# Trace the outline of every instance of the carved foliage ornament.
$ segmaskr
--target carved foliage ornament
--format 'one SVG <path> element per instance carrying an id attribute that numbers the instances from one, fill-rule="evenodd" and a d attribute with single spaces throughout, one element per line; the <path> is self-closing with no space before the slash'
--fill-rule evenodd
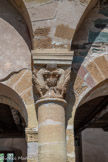
<path id="1" fill-rule="evenodd" d="M 64 94 L 66 91 L 70 77 L 71 68 L 66 71 L 60 68 L 56 68 L 58 67 L 55 65 L 48 65 L 46 66 L 48 67 L 40 69 L 37 73 L 34 69 L 33 75 L 33 79 L 36 92 L 38 92 L 38 95 L 39 93 L 41 99 L 48 98 L 63 98 Z"/>

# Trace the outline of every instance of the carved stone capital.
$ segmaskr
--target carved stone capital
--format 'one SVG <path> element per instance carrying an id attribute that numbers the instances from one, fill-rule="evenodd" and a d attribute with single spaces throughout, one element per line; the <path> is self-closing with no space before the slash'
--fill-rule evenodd
<path id="1" fill-rule="evenodd" d="M 71 66 L 73 53 L 71 52 L 69 52 L 69 54 L 62 50 L 61 53 L 55 50 L 53 53 L 51 50 L 50 50 L 45 53 L 45 50 L 43 54 L 43 55 L 39 53 L 39 49 L 38 52 L 33 53 L 33 61 L 34 65 L 33 76 L 34 85 L 35 89 L 35 93 L 39 94 L 40 98 L 40 99 L 51 98 L 59 98 L 63 99 L 67 89 L 69 81 L 70 81 Z"/>
<path id="2" fill-rule="evenodd" d="M 67 89 L 68 83 L 70 80 L 70 74 L 71 70 L 69 67 L 69 69 L 65 71 L 65 70 L 61 68 L 57 68 L 57 66 L 55 65 L 49 65 L 51 64 L 48 65 L 44 68 L 43 68 L 36 72 L 36 70 L 34 70 L 33 75 L 34 85 L 35 87 L 35 91 L 38 92 L 41 98 L 41 99 L 48 98 L 63 98 L 64 95 Z"/>

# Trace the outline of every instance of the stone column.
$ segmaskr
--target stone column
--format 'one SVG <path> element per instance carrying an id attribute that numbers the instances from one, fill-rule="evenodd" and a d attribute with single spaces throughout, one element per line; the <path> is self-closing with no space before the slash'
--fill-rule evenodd
<path id="1" fill-rule="evenodd" d="M 65 111 L 66 101 L 62 99 L 50 98 L 48 99 L 42 99 L 37 102 L 36 106 L 38 109 L 38 121 L 39 127 L 38 131 L 39 135 L 38 152 L 38 161 L 41 162 L 66 162 L 66 151 L 65 126 Z"/>
<path id="2" fill-rule="evenodd" d="M 42 53 L 39 54 L 39 50 L 38 53 L 33 54 L 34 60 L 33 59 L 34 65 L 33 79 L 34 83 L 36 99 L 37 97 L 38 99 L 36 102 L 36 107 L 38 114 L 38 140 L 39 138 L 38 145 L 38 162 L 66 162 L 67 160 L 66 154 L 67 154 L 66 148 L 65 117 L 65 107 L 67 103 L 65 100 L 65 95 L 70 77 L 71 67 L 70 67 L 72 59 L 72 54 L 67 54 L 65 55 L 62 50 L 62 54 L 60 56 L 60 52 L 56 53 L 49 53 L 49 55 L 47 50 L 42 56 Z"/>

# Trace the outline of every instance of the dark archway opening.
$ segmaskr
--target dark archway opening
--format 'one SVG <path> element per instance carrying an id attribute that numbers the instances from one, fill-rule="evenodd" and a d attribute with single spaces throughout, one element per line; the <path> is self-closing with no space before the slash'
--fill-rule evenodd
<path id="1" fill-rule="evenodd" d="M 18 111 L 8 105 L 0 103 L 0 162 L 4 162 L 23 161 L 21 160 L 25 161 L 27 160 L 22 160 L 27 157 L 27 146 L 25 136 L 25 123 L 22 117 Z"/>
<path id="2" fill-rule="evenodd" d="M 79 107 L 78 108 L 76 112 L 74 124 L 75 137 L 76 153 L 76 162 L 107 162 L 108 160 L 107 150 L 108 142 L 107 140 L 108 136 L 108 96 L 102 96 L 91 100 L 84 104 Z"/>

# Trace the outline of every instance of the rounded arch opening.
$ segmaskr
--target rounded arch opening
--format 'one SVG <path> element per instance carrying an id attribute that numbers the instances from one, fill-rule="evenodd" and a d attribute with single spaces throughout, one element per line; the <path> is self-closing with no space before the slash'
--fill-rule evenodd
<path id="1" fill-rule="evenodd" d="M 80 118 L 79 117 L 81 114 L 81 118 L 83 117 L 84 111 L 85 113 L 85 115 L 88 116 L 87 118 L 88 120 L 89 115 L 88 113 L 95 111 L 96 110 L 97 112 L 96 107 L 98 107 L 99 104 L 99 107 L 101 103 L 105 102 L 105 103 L 107 107 L 108 99 L 108 79 L 105 79 L 94 87 L 80 99 L 77 105 L 77 106 L 74 118 L 74 124 L 76 120 L 76 115 L 79 123 L 80 123 L 80 120 L 82 121 L 82 119 L 78 119 Z M 83 121 L 85 121 L 85 124 L 86 122 L 84 118 Z M 88 110 L 88 112 L 87 114 L 86 111 Z"/>
<path id="2" fill-rule="evenodd" d="M 97 158 L 97 161 L 99 162 L 103 161 L 103 158 L 106 162 L 108 159 L 108 158 L 106 150 L 108 144 L 107 141 L 104 140 L 108 138 L 108 93 L 108 79 L 106 79 L 93 88 L 93 89 L 86 94 L 79 103 L 74 117 L 74 124 L 75 142 L 76 158 L 76 162 L 80 162 L 78 161 L 84 162 L 88 161 L 88 162 L 92 161 L 95 162 Z M 100 155 L 97 153 L 100 152 Z M 105 154 L 106 156 L 103 155 Z"/>
<path id="3" fill-rule="evenodd" d="M 98 97 L 97 97 L 83 104 L 77 108 L 74 120 L 74 124 L 75 140 L 76 159 L 76 162 L 87 162 L 85 161 L 92 162 L 98 161 L 99 162 L 108 160 L 107 151 L 108 141 L 107 143 L 108 133 L 108 95 L 104 96 L 105 95 Z M 99 153 L 100 151 L 100 155 Z"/>
<path id="4" fill-rule="evenodd" d="M 26 106 L 20 96 L 13 90 L 7 86 L 1 83 L 0 84 L 0 103 L 9 105 L 11 107 L 18 111 L 21 115 L 26 126 L 28 125 L 28 117 L 27 113 Z"/>
<path id="5" fill-rule="evenodd" d="M 25 124 L 20 113 L 15 109 L 6 104 L 4 104 L 0 102 L 0 161 L 7 161 L 11 160 L 11 162 L 16 161 L 22 161 L 21 157 L 27 157 L 27 143 L 25 137 Z"/>
<path id="6" fill-rule="evenodd" d="M 0 159 L 1 157 L 5 160 L 6 160 L 10 157 L 12 158 L 11 161 L 22 161 L 21 157 L 22 158 L 28 157 L 27 156 L 27 143 L 25 135 L 25 127 L 27 127 L 28 123 L 28 117 L 25 104 L 24 103 L 18 94 L 13 90 L 7 86 L 0 83 Z M 24 161 L 26 162 L 26 158 Z"/>
<path id="7" fill-rule="evenodd" d="M 107 96 L 108 94 L 108 79 L 107 79 L 103 80 L 103 81 L 99 83 L 94 87 L 87 93 L 79 100 L 78 104 L 77 108 L 78 107 L 87 102 L 95 98 L 103 96 Z"/>

